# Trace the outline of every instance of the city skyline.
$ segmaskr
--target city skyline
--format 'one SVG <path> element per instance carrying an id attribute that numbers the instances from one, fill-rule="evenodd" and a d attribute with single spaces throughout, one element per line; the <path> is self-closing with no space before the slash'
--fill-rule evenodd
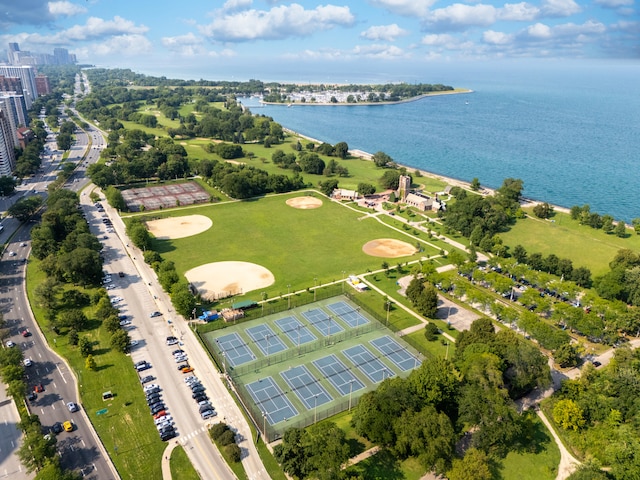
<path id="1" fill-rule="evenodd" d="M 292 77 L 292 73 L 313 71 L 345 77 L 364 70 L 393 72 L 399 77 L 410 77 L 413 72 L 461 63 L 481 65 L 536 62 L 561 65 L 568 60 L 596 63 L 605 59 L 628 63 L 640 59 L 640 24 L 636 0 L 535 0 L 512 3 L 488 0 L 471 3 L 452 0 L 363 0 L 344 2 L 285 2 L 274 0 L 230 0 L 213 4 L 199 0 L 162 3 L 162 14 L 149 11 L 149 5 L 118 0 L 54 1 L 33 0 L 19 5 L 10 0 L 0 0 L 0 5 L 5 13 L 0 23 L 0 40 L 5 46 L 16 41 L 23 50 L 39 52 L 63 48 L 76 55 L 78 62 L 107 67 L 130 68 L 147 73 L 190 78 L 187 67 L 207 67 L 224 78 L 278 80 L 280 76 Z"/>

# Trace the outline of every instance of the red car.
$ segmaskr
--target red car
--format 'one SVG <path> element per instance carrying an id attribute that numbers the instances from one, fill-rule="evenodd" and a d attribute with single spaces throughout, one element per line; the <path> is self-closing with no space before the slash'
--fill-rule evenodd
<path id="1" fill-rule="evenodd" d="M 28 337 L 31 336 L 31 332 L 27 329 L 29 328 L 24 328 L 20 330 L 20 334 L 24 337 Z"/>
<path id="2" fill-rule="evenodd" d="M 37 393 L 40 393 L 44 391 L 44 387 L 40 384 L 38 384 L 33 387 L 33 391 Z"/>

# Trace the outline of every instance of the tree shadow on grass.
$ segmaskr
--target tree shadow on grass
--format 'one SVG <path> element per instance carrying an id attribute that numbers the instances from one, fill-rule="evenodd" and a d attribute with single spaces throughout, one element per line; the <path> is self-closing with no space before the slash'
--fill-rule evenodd
<path id="1" fill-rule="evenodd" d="M 366 447 L 364 443 L 355 438 L 350 438 L 346 440 L 349 447 L 349 457 L 353 457 L 363 452 L 364 452 Z"/>
<path id="2" fill-rule="evenodd" d="M 543 423 L 538 418 L 534 411 L 530 410 L 524 413 L 522 417 L 522 432 L 519 436 L 516 441 L 515 449 L 521 453 L 530 453 L 537 454 L 541 453 L 547 449 L 549 444 L 552 440 L 547 432 Z"/>
<path id="3" fill-rule="evenodd" d="M 383 448 L 376 454 L 346 469 L 346 473 L 354 477 L 364 478 L 368 480 L 397 480 L 404 479 L 405 477 L 396 458 Z"/>

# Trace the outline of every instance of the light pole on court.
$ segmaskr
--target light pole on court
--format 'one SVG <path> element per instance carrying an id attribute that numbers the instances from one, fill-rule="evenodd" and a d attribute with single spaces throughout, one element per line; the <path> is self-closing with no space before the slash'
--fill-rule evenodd
<path id="1" fill-rule="evenodd" d="M 345 277 L 346 271 L 343 270 L 342 273 L 342 293 L 344 293 L 345 287 Z"/>
<path id="2" fill-rule="evenodd" d="M 265 444 L 269 443 L 268 442 L 267 434 L 266 429 L 266 413 L 264 412 L 262 412 L 263 422 L 263 436 L 265 440 Z"/>
<path id="3" fill-rule="evenodd" d="M 317 423 L 317 399 L 318 395 L 317 393 L 314 397 L 314 424 Z"/>
<path id="4" fill-rule="evenodd" d="M 350 386 L 349 401 L 349 411 L 351 410 L 352 402 L 352 396 L 353 378 L 350 382 Z"/>

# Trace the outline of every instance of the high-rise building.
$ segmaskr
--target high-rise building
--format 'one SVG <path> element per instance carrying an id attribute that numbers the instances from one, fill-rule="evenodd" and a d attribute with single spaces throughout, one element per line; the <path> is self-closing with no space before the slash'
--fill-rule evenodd
<path id="1" fill-rule="evenodd" d="M 14 65 L 18 65 L 19 63 L 19 53 L 20 51 L 18 43 L 9 43 L 8 56 L 8 60 L 9 64 Z"/>
<path id="2" fill-rule="evenodd" d="M 0 75 L 0 92 L 13 92 L 20 95 L 24 95 L 23 94 L 22 80 L 18 77 L 14 77 L 16 76 L 11 77 Z"/>
<path id="3" fill-rule="evenodd" d="M 0 176 L 10 176 L 15 168 L 15 162 L 16 160 L 13 136 L 11 133 L 11 126 L 4 110 L 0 109 Z"/>
<path id="4" fill-rule="evenodd" d="M 0 75 L 4 75 L 6 77 L 16 77 L 20 78 L 22 85 L 22 92 L 25 98 L 25 102 L 27 106 L 27 109 L 31 108 L 32 103 L 38 96 L 35 79 L 35 75 L 33 67 L 27 66 L 8 66 L 0 65 Z"/>
<path id="5" fill-rule="evenodd" d="M 75 55 L 69 53 L 67 49 L 63 48 L 55 48 L 53 54 L 45 53 L 35 53 L 20 50 L 18 43 L 9 43 L 9 47 L 7 51 L 8 63 L 11 65 L 28 65 L 32 66 L 43 65 L 58 65 L 75 64 L 77 60 Z"/>
<path id="6" fill-rule="evenodd" d="M 40 74 L 35 76 L 36 86 L 38 96 L 46 95 L 51 93 L 51 90 L 48 76 Z"/>
<path id="7" fill-rule="evenodd" d="M 20 103 L 15 101 L 16 97 L 3 96 L 0 93 L 0 110 L 4 112 L 7 119 L 10 125 L 10 133 L 12 137 L 13 143 L 16 148 L 20 146 L 17 132 L 19 127 L 25 124 L 20 122 L 18 115 L 19 111 L 16 107 L 16 102 L 19 107 Z"/>

